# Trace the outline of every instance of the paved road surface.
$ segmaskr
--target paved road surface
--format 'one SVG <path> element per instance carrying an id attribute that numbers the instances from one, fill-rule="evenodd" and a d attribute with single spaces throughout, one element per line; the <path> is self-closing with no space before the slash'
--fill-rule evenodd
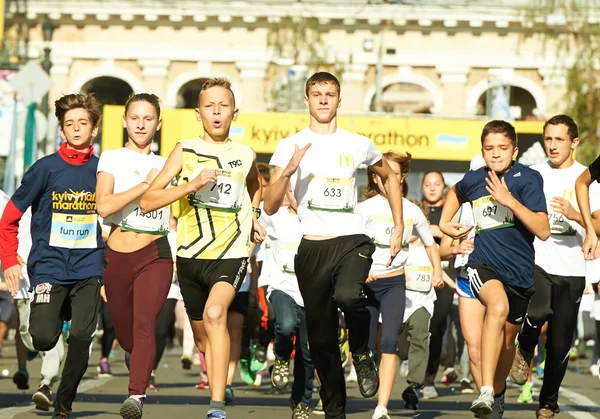
<path id="1" fill-rule="evenodd" d="M 198 366 L 189 371 L 182 370 L 179 361 L 180 349 L 176 348 L 165 354 L 156 378 L 161 388 L 158 392 L 149 393 L 144 410 L 144 419 L 172 418 L 183 419 L 203 419 L 209 399 L 208 390 L 195 390 Z M 125 364 L 119 360 L 112 362 L 114 378 L 97 379 L 96 365 L 99 355 L 96 349 L 74 405 L 73 418 L 116 419 L 127 388 L 127 378 Z M 576 418 L 581 419 L 600 418 L 600 380 L 588 372 L 589 361 L 581 360 L 572 363 L 565 382 L 561 405 L 563 409 L 560 419 Z M 39 357 L 30 363 L 31 391 L 18 391 L 11 378 L 16 366 L 13 344 L 7 341 L 2 351 L 3 356 L 0 360 L 0 370 L 9 369 L 8 377 L 0 378 L 0 419 L 41 419 L 50 417 L 49 413 L 35 411 L 30 401 L 40 367 Z M 399 379 L 390 408 L 391 417 L 428 419 L 437 418 L 473 418 L 468 409 L 474 395 L 461 395 L 457 385 L 447 386 L 441 384 L 437 387 L 441 397 L 435 400 L 422 401 L 417 412 L 405 410 L 400 396 L 404 386 L 403 380 Z M 292 417 L 288 406 L 289 394 L 272 394 L 267 383 L 258 388 L 246 387 L 237 381 L 234 388 L 236 398 L 235 405 L 228 408 L 228 416 L 232 419 L 284 419 Z M 369 419 L 376 404 L 375 400 L 363 400 L 360 396 L 356 384 L 350 384 L 347 419 Z M 519 392 L 518 388 L 508 388 L 505 419 L 535 418 L 536 404 L 524 405 L 516 403 Z M 117 357 L 122 358 L 122 352 L 117 350 Z"/>

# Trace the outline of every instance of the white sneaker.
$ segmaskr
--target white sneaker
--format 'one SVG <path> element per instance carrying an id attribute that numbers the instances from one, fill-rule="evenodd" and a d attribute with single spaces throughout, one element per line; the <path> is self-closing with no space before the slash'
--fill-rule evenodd
<path id="1" fill-rule="evenodd" d="M 355 369 L 353 365 L 352 365 L 349 373 L 346 378 L 346 382 L 348 383 L 353 382 L 357 382 L 357 374 Z"/>
<path id="2" fill-rule="evenodd" d="M 598 377 L 600 378 L 600 364 L 595 364 L 590 366 L 590 371 L 593 376 Z"/>
<path id="3" fill-rule="evenodd" d="M 391 419 L 389 415 L 388 414 L 387 408 L 383 406 L 377 406 L 373 415 L 372 414 L 372 419 Z"/>
<path id="4" fill-rule="evenodd" d="M 399 373 L 400 377 L 405 378 L 408 376 L 409 372 L 409 367 L 408 360 L 404 360 L 400 365 L 400 368 Z"/>
<path id="5" fill-rule="evenodd" d="M 494 400 L 493 395 L 491 391 L 483 391 L 479 396 L 472 404 L 470 410 L 474 413 L 476 417 L 484 417 L 487 415 L 491 415 L 493 408 Z"/>
<path id="6" fill-rule="evenodd" d="M 267 351 L 267 360 L 271 362 L 274 362 L 276 358 L 274 352 L 274 345 L 272 341 L 268 346 Z"/>

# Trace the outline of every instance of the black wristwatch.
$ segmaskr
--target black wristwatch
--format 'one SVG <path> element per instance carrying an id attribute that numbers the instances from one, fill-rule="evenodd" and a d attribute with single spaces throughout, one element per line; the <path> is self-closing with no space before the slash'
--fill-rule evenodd
<path id="1" fill-rule="evenodd" d="M 262 210 L 260 208 L 256 207 L 252 207 L 252 211 L 256 213 L 257 215 L 256 214 L 256 219 L 259 219 L 262 213 Z"/>

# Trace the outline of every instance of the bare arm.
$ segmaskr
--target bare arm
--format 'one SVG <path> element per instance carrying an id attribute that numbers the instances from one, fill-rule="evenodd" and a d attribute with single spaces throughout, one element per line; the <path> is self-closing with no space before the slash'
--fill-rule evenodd
<path id="1" fill-rule="evenodd" d="M 97 212 L 101 217 L 105 218 L 122 210 L 126 206 L 141 196 L 148 188 L 150 183 L 146 180 L 125 191 L 118 193 L 113 193 L 114 187 L 114 176 L 106 172 L 99 172 L 97 178 L 96 194 Z"/>
<path id="2" fill-rule="evenodd" d="M 169 205 L 190 194 L 197 191 L 209 182 L 216 183 L 217 179 L 215 169 L 205 169 L 195 178 L 175 187 L 167 188 L 173 178 L 181 172 L 183 153 L 181 144 L 177 144 L 175 148 L 171 153 L 164 167 L 151 184 L 148 189 L 142 196 L 140 202 L 140 208 L 144 214 Z"/>
<path id="3" fill-rule="evenodd" d="M 446 197 L 439 224 L 440 230 L 446 235 L 454 239 L 460 239 L 466 237 L 473 226 L 463 226 L 453 220 L 460 207 L 460 203 L 454 185 L 449 191 Z"/>
<path id="4" fill-rule="evenodd" d="M 275 214 L 280 208 L 286 193 L 290 187 L 290 181 L 291 177 L 297 170 L 301 161 L 311 144 L 310 142 L 301 149 L 295 144 L 295 151 L 286 168 L 275 166 L 268 186 L 265 191 L 264 198 L 264 210 L 269 215 Z"/>
<path id="5" fill-rule="evenodd" d="M 394 258 L 402 250 L 402 241 L 404 226 L 402 206 L 402 192 L 400 183 L 396 174 L 391 169 L 386 160 L 383 158 L 371 166 L 374 171 L 381 179 L 385 189 L 394 222 L 394 231 L 390 237 L 390 259 L 387 266 L 390 266 Z"/>
<path id="6" fill-rule="evenodd" d="M 511 210 L 513 213 L 523 224 L 529 231 L 544 242 L 550 235 L 550 229 L 547 212 L 535 212 L 530 210 L 514 198 L 511 194 L 503 177 L 500 181 L 495 171 L 489 171 L 489 177 L 485 179 L 487 183 L 486 189 L 496 200 L 497 202 Z"/>
<path id="7" fill-rule="evenodd" d="M 254 153 L 252 165 L 246 179 L 246 185 L 253 207 L 258 207 L 262 199 L 262 190 L 259 177 L 260 175 L 256 163 L 256 154 Z M 266 231 L 260 224 L 257 219 L 257 214 L 253 210 L 252 214 L 253 218 L 253 226 L 252 241 L 255 243 L 259 243 L 263 241 L 266 235 Z"/>
<path id="8" fill-rule="evenodd" d="M 246 179 L 246 184 L 247 190 L 251 199 L 252 205 L 254 207 L 258 207 L 262 199 L 262 190 L 259 177 L 260 175 L 257 168 L 256 163 L 256 154 L 254 154 L 252 165 Z"/>
<path id="9" fill-rule="evenodd" d="M 586 260 L 593 260 L 598 241 L 596 227 L 592 217 L 589 199 L 589 187 L 593 181 L 589 167 L 577 179 L 575 188 L 577 200 L 581 215 L 583 219 L 586 235 L 582 248 L 583 253 Z"/>
<path id="10" fill-rule="evenodd" d="M 443 270 L 441 264 L 440 252 L 439 251 L 436 244 L 429 246 L 425 246 L 426 251 L 429 259 L 434 269 L 434 272 L 432 280 L 432 284 L 434 288 L 441 288 L 444 282 L 443 279 Z"/>

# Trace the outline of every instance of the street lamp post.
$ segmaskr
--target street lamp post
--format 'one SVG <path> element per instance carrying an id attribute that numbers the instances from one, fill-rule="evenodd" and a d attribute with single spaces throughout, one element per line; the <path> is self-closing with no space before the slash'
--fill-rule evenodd
<path id="1" fill-rule="evenodd" d="M 42 26 L 43 38 L 46 45 L 43 50 L 45 55 L 41 64 L 43 70 L 49 75 L 52 67 L 52 62 L 50 58 L 51 50 L 50 45 L 55 27 L 55 26 L 50 20 L 46 18 Z M 49 112 L 49 97 L 47 92 L 42 99 L 41 104 L 41 110 L 48 120 Z M 42 148 L 44 156 L 47 152 L 47 147 L 48 133 L 46 132 L 43 138 L 43 146 Z"/>

